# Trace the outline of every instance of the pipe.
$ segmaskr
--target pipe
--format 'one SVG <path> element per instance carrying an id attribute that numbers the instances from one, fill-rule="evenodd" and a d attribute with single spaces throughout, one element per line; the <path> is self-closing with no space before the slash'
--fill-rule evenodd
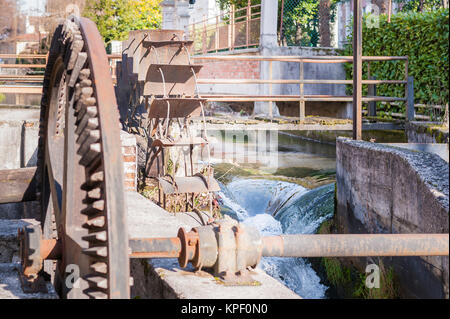
<path id="1" fill-rule="evenodd" d="M 374 256 L 449 256 L 449 234 L 353 234 L 305 235 L 286 235 L 263 237 L 263 247 L 262 256 L 291 257 L 351 257 Z"/>
<path id="2" fill-rule="evenodd" d="M 131 250 L 130 258 L 179 258 L 181 251 L 181 240 L 177 237 L 172 238 L 135 238 L 129 240 L 129 246 Z"/>

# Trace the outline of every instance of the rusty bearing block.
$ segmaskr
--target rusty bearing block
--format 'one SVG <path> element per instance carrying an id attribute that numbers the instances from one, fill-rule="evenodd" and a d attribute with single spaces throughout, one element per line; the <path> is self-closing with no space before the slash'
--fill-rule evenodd
<path id="1" fill-rule="evenodd" d="M 185 267 L 189 261 L 196 269 L 209 268 L 213 270 L 214 274 L 228 282 L 232 282 L 244 284 L 253 280 L 248 276 L 243 276 L 249 267 L 256 267 L 260 260 L 262 255 L 262 239 L 257 229 L 245 225 L 241 225 L 236 221 L 229 219 L 225 219 L 216 222 L 212 225 L 197 227 L 188 233 L 184 229 L 180 229 L 178 234 L 181 244 L 181 251 L 179 259 L 179 263 L 181 267 Z M 241 279 L 245 277 L 245 281 Z"/>

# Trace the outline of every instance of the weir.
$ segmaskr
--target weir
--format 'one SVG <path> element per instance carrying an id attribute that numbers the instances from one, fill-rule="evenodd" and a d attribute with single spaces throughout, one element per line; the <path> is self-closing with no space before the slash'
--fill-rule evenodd
<path id="1" fill-rule="evenodd" d="M 205 116 L 204 104 L 208 101 L 246 101 L 269 102 L 268 118 L 256 119 L 255 125 L 266 130 L 314 130 L 327 125 L 325 118 L 305 119 L 304 102 L 350 101 L 350 97 L 330 96 L 306 96 L 301 85 L 317 83 L 302 79 L 289 82 L 300 85 L 301 95 L 291 97 L 270 95 L 245 97 L 239 96 L 218 97 L 202 95 L 198 88 L 200 81 L 197 77 L 201 66 L 190 62 L 191 42 L 182 39 L 182 31 L 139 31 L 131 33 L 114 88 L 102 40 L 94 23 L 86 18 L 72 17 L 56 28 L 46 66 L 38 131 L 39 139 L 35 167 L 1 171 L 1 204 L 36 202 L 37 207 L 28 218 L 9 226 L 18 229 L 18 237 L 8 250 L 15 252 L 18 240 L 20 257 L 19 278 L 24 292 L 35 294 L 46 292 L 61 298 L 129 298 L 135 296 L 182 298 L 210 297 L 213 290 L 225 298 L 257 297 L 299 298 L 294 293 L 256 267 L 263 257 L 396 257 L 415 256 L 435 266 L 441 271 L 425 269 L 442 284 L 442 296 L 448 297 L 448 262 L 449 244 L 448 226 L 448 183 L 429 188 L 422 193 L 430 208 L 440 211 L 437 217 L 428 211 L 422 212 L 427 219 L 422 225 L 416 215 L 407 224 L 409 205 L 397 209 L 395 200 L 401 197 L 392 187 L 392 199 L 390 233 L 383 233 L 386 215 L 368 220 L 358 196 L 341 203 L 343 187 L 350 187 L 344 193 L 354 195 L 354 179 L 348 180 L 353 162 L 344 163 L 340 159 L 349 159 L 351 152 L 340 153 L 339 147 L 346 142 L 338 139 L 337 180 L 338 216 L 343 224 L 347 222 L 340 211 L 344 205 L 361 223 L 371 225 L 366 232 L 324 235 L 308 234 L 283 234 L 264 236 L 256 228 L 226 217 L 222 218 L 214 209 L 216 204 L 213 193 L 220 190 L 211 165 L 208 130 L 230 129 L 230 123 L 216 123 Z M 344 121 L 334 128 L 347 131 L 352 125 L 354 139 L 361 139 L 363 129 L 361 103 L 376 101 L 409 101 L 411 81 L 407 78 L 399 83 L 368 80 L 364 82 L 361 77 L 361 59 L 384 59 L 389 57 L 362 57 L 359 49 L 353 58 L 345 57 L 333 63 L 352 62 L 359 73 L 354 79 L 353 122 Z M 361 97 L 361 84 L 405 84 L 405 98 Z M 142 179 L 152 181 L 158 194 L 157 205 L 145 201 L 135 192 L 125 192 L 127 187 L 136 189 L 140 153 L 144 153 Z M 272 101 L 299 101 L 299 119 L 273 116 Z M 68 267 L 77 265 L 80 276 L 78 286 L 67 286 Z M 138 147 L 122 145 L 120 128 L 136 135 Z M 319 60 L 329 61 L 333 59 L 306 57 L 275 57 L 280 61 L 306 63 Z M 193 161 L 193 146 L 201 146 L 208 159 L 200 163 Z M 183 175 L 172 160 L 177 148 L 183 149 Z M 367 123 L 367 129 L 398 127 L 391 124 Z M 280 84 L 282 80 L 269 79 L 252 83 Z M 414 118 L 414 106 L 408 103 L 408 119 Z M 191 125 L 199 127 L 200 136 L 192 136 Z M 426 187 L 419 177 L 417 189 Z M 357 176 L 374 175 L 369 171 L 363 171 Z M 355 0 L 355 12 L 360 12 L 359 2 Z M 414 175 L 418 168 L 413 165 L 409 175 Z M 249 128 L 250 122 L 235 123 Z M 168 211 L 177 212 L 181 207 L 184 212 L 171 215 Z M 130 166 L 134 168 L 131 178 L 127 170 Z M 360 39 L 355 35 L 355 44 L 360 47 Z M 195 286 L 186 294 L 187 284 Z M 361 21 L 355 19 L 355 31 Z M 206 282 L 207 288 L 195 288 Z M 147 262 L 147 258 L 164 260 Z M 261 60 L 270 63 L 270 56 Z M 176 263 L 178 270 L 169 270 Z M 225 286 L 234 286 L 226 292 Z"/>

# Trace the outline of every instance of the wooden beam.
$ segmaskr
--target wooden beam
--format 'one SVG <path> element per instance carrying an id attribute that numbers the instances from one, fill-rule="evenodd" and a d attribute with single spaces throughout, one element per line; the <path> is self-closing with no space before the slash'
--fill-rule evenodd
<path id="1" fill-rule="evenodd" d="M 32 201 L 36 200 L 36 183 L 35 179 L 36 167 L 30 167 L 28 168 L 11 169 L 5 170 L 0 170 L 0 204 L 9 203 L 15 203 L 19 202 Z"/>

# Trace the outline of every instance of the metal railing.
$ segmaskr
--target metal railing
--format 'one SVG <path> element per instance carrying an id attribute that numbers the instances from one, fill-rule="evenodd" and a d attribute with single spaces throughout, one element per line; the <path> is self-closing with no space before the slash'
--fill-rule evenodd
<path id="1" fill-rule="evenodd" d="M 45 63 L 32 63 L 28 64 L 24 63 L 0 63 L 0 93 L 7 94 L 42 94 L 42 85 L 44 77 L 43 70 L 40 71 L 38 75 L 20 74 L 9 72 L 4 72 L 4 70 L 20 70 L 29 69 L 36 73 L 36 69 L 45 69 L 47 63 L 48 55 L 44 54 L 0 54 L 0 59 L 19 59 L 40 60 L 45 60 Z M 116 62 L 122 58 L 121 55 L 110 54 L 108 56 L 110 67 L 110 72 L 114 83 L 116 79 Z"/>
<path id="2" fill-rule="evenodd" d="M 352 102 L 352 96 L 320 95 L 308 95 L 304 93 L 304 84 L 341 84 L 352 85 L 354 80 L 328 79 L 304 79 L 304 63 L 353 63 L 353 57 L 349 56 L 264 56 L 205 56 L 197 57 L 193 56 L 194 60 L 217 61 L 264 61 L 268 63 L 268 79 L 198 79 L 198 84 L 268 84 L 269 95 L 201 95 L 209 101 L 226 102 L 270 102 L 269 111 L 269 116 L 273 118 L 273 113 L 272 102 L 299 102 L 299 110 L 300 120 L 304 120 L 305 116 L 305 102 Z M 414 108 L 412 82 L 412 77 L 408 76 L 408 56 L 364 56 L 362 61 L 367 61 L 369 66 L 368 71 L 370 77 L 370 61 L 405 61 L 405 77 L 401 80 L 363 80 L 361 84 L 372 86 L 380 84 L 386 84 L 405 85 L 405 93 L 404 97 L 393 97 L 370 95 L 363 97 L 361 101 L 369 103 L 369 115 L 376 115 L 376 110 L 373 105 L 377 102 L 405 102 L 407 105 L 407 115 L 409 120 L 414 119 L 414 109 L 411 113 L 410 107 Z M 295 62 L 299 64 L 299 79 L 273 79 L 273 62 Z M 299 95 L 273 95 L 273 84 L 299 84 Z"/>
<path id="3" fill-rule="evenodd" d="M 194 54 L 203 54 L 222 51 L 254 47 L 259 45 L 260 32 L 261 8 L 261 4 L 251 5 L 251 1 L 249 0 L 247 6 L 236 10 L 234 5 L 231 6 L 230 10 L 219 15 L 209 18 L 204 17 L 204 20 L 188 25 L 188 38 L 194 41 Z"/>

